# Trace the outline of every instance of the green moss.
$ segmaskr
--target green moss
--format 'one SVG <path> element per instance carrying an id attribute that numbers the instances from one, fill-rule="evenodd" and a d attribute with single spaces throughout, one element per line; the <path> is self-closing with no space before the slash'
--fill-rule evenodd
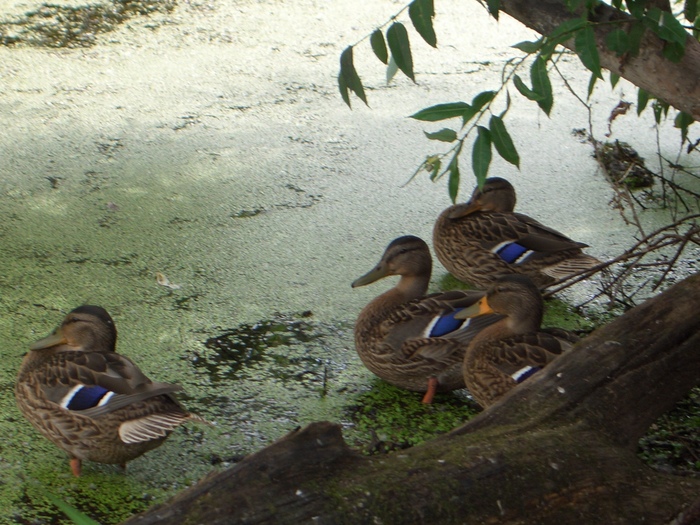
<path id="1" fill-rule="evenodd" d="M 678 403 L 674 409 L 657 420 L 648 430 L 646 434 L 639 442 L 638 454 L 647 464 L 660 469 L 694 473 L 700 472 L 700 387 L 695 387 L 689 395 Z"/>
<path id="2" fill-rule="evenodd" d="M 477 405 L 465 396 L 456 393 L 438 394 L 432 403 L 427 405 L 421 402 L 423 394 L 400 389 L 380 380 L 376 380 L 372 390 L 357 397 L 353 405 L 346 411 L 354 426 L 347 433 L 351 443 L 368 453 L 379 453 L 414 446 L 454 429 L 475 415 L 478 411 Z"/>

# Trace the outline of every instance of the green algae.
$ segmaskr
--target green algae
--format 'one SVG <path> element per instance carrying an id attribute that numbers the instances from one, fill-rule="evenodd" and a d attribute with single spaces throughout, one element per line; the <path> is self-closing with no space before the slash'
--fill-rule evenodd
<path id="1" fill-rule="evenodd" d="M 30 11 L 15 20 L 0 23 L 0 45 L 26 45 L 38 47 L 59 48 L 90 47 L 96 44 L 98 35 L 112 31 L 117 27 L 135 16 L 143 16 L 158 12 L 163 13 L 170 13 L 176 4 L 171 0 L 113 0 L 109 2 L 74 7 L 45 3 L 34 11 Z"/>

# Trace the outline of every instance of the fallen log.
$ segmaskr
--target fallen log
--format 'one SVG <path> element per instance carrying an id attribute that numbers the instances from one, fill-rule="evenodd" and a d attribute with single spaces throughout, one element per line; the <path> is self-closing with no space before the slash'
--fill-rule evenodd
<path id="1" fill-rule="evenodd" d="M 678 284 L 590 335 L 570 352 L 460 428 L 420 446 L 382 456 L 364 457 L 351 450 L 343 441 L 339 426 L 327 422 L 315 423 L 290 434 L 225 471 L 211 475 L 169 501 L 128 520 L 127 525 L 159 523 L 254 524 L 432 523 L 437 524 L 635 524 L 640 523 L 686 525 L 700 522 L 700 479 L 670 475 L 648 468 L 635 454 L 636 445 L 648 426 L 700 382 L 700 274 Z"/>

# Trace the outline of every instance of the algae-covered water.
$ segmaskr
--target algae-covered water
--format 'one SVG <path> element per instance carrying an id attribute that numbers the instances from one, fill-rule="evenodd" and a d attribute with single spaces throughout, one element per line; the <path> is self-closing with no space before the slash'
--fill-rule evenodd
<path id="1" fill-rule="evenodd" d="M 476 2 L 436 2 L 439 53 L 414 40 L 418 85 L 399 77 L 390 87 L 367 45 L 355 57 L 369 93 L 371 109 L 356 102 L 351 112 L 341 103 L 336 86 L 339 53 L 400 9 L 396 2 L 216 1 L 142 2 L 148 9 L 113 10 L 136 2 L 99 3 L 88 23 L 75 17 L 85 5 L 77 1 L 54 1 L 50 9 L 33 0 L 6 0 L 0 4 L 4 47 L 0 47 L 0 366 L 0 523 L 48 523 L 62 520 L 42 496 L 48 490 L 105 523 L 115 523 L 193 483 L 213 469 L 225 467 L 301 425 L 323 418 L 345 424 L 349 441 L 364 446 L 401 439 L 353 425 L 367 416 L 357 401 L 385 388 L 363 368 L 353 349 L 352 324 L 362 305 L 389 286 L 388 282 L 352 291 L 349 283 L 373 266 L 390 240 L 408 232 L 429 239 L 436 215 L 449 204 L 445 187 L 422 178 L 404 187 L 420 160 L 436 146 L 424 140 L 422 125 L 405 117 L 430 104 L 471 98 L 477 92 L 495 87 L 511 44 L 534 36 L 511 21 L 493 22 Z M 50 332 L 72 308 L 85 303 L 102 305 L 114 316 L 119 333 L 118 350 L 133 359 L 150 377 L 184 385 L 183 404 L 215 423 L 214 428 L 191 426 L 178 430 L 162 447 L 129 464 L 126 474 L 111 466 L 85 464 L 82 478 L 72 478 L 64 455 L 31 428 L 14 406 L 13 384 L 22 356 L 32 342 Z M 571 132 L 586 125 L 587 114 L 558 86 L 559 97 L 550 121 L 529 102 L 513 101 L 511 132 L 523 158 L 521 172 L 495 160 L 491 174 L 509 177 L 519 188 L 519 208 L 591 246 L 590 253 L 605 259 L 625 249 L 631 231 L 608 204 L 612 193 L 591 157 L 591 149 Z M 465 396 L 443 396 L 434 407 L 420 407 L 418 395 L 406 394 L 412 419 L 435 417 L 428 426 L 446 431 L 474 411 Z M 648 119 L 641 126 L 636 119 L 615 124 L 620 138 L 632 137 L 643 156 L 652 157 L 656 140 Z M 594 101 L 600 130 L 619 97 L 602 87 Z M 463 198 L 473 186 L 466 168 Z M 49 31 L 35 25 L 71 22 Z M 576 292 L 583 297 L 596 285 L 591 282 Z M 573 58 L 559 65 L 577 71 Z M 434 288 L 445 270 L 437 268 Z M 444 417 L 446 405 L 458 407 Z M 403 393 L 389 389 L 389 399 Z"/>

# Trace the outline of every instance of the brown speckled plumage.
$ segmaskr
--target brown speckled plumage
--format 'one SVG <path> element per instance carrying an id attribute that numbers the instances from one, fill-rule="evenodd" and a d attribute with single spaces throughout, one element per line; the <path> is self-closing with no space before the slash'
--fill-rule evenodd
<path id="1" fill-rule="evenodd" d="M 498 279 L 479 303 L 459 314 L 477 319 L 482 315 L 501 315 L 501 319 L 480 331 L 471 342 L 467 350 L 463 364 L 463 373 L 466 386 L 476 401 L 484 407 L 490 406 L 532 373 L 544 367 L 563 352 L 571 348 L 578 339 L 575 335 L 558 328 L 540 329 L 543 312 L 543 301 L 539 291 L 528 277 L 519 275 L 508 275 Z"/>
<path id="2" fill-rule="evenodd" d="M 355 343 L 359 356 L 368 369 L 381 378 L 399 387 L 420 392 L 429 391 L 429 382 L 433 379 L 437 380 L 437 391 L 448 391 L 464 387 L 461 366 L 467 344 L 481 328 L 496 320 L 494 316 L 487 316 L 441 336 L 429 336 L 430 332 L 438 317 L 475 303 L 484 293 L 475 291 L 452 291 L 425 296 L 433 267 L 429 249 L 425 242 L 415 236 L 406 236 L 394 240 L 388 247 L 376 268 L 354 282 L 353 287 L 362 286 L 391 275 L 397 275 L 401 278 L 395 287 L 374 299 L 360 313 L 355 325 Z M 429 402 L 430 394 L 425 401 Z"/>
<path id="3" fill-rule="evenodd" d="M 543 288 L 562 278 L 600 264 L 599 260 L 582 252 L 585 244 L 577 242 L 525 215 L 513 211 L 516 201 L 515 190 L 506 180 L 495 177 L 486 180 L 482 190 L 476 187 L 469 202 L 452 206 L 442 212 L 434 225 L 433 242 L 437 257 L 449 272 L 459 279 L 485 289 L 500 275 L 519 274 L 528 275 L 538 287 Z M 509 242 L 514 242 L 531 252 L 521 264 L 507 262 L 493 251 Z"/>
<path id="4" fill-rule="evenodd" d="M 117 335 L 113 320 L 105 310 L 96 306 L 82 306 L 69 313 L 58 328 L 50 335 L 34 344 L 22 362 L 15 387 L 15 394 L 19 408 L 32 425 L 47 438 L 69 454 L 74 474 L 79 475 L 81 460 L 124 465 L 129 461 L 160 445 L 176 427 L 188 420 L 205 421 L 183 409 L 171 394 L 181 389 L 178 385 L 151 382 L 133 362 L 115 352 Z M 88 392 L 91 387 L 107 394 L 99 405 L 74 409 L 69 408 L 81 391 Z"/>

